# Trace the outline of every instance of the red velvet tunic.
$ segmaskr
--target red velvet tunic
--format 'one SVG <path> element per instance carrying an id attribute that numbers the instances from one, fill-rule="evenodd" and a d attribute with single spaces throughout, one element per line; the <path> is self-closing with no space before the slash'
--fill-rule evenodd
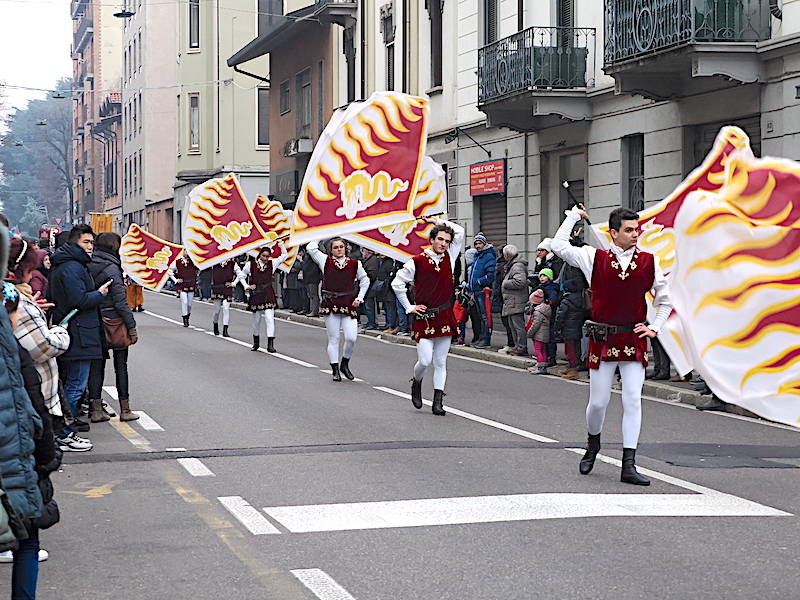
<path id="1" fill-rule="evenodd" d="M 320 304 L 320 315 L 328 314 L 345 315 L 357 320 L 358 316 L 357 309 L 351 305 L 357 296 L 356 289 L 356 281 L 359 261 L 348 258 L 343 268 L 338 267 L 333 258 L 329 256 L 326 261 L 322 281 L 323 297 Z M 336 292 L 350 292 L 331 298 L 326 298 L 325 291 Z"/>
<path id="2" fill-rule="evenodd" d="M 631 326 L 647 321 L 647 308 L 645 296 L 653 287 L 655 275 L 655 262 L 652 254 L 635 250 L 629 268 L 623 274 L 621 266 L 612 252 L 597 249 L 595 255 L 591 283 L 592 296 L 591 319 L 597 322 L 613 325 Z M 596 342 L 590 339 L 589 346 L 588 366 L 594 369 L 598 368 L 601 361 L 636 361 L 647 367 L 647 338 L 639 338 L 637 333 L 630 332 L 610 334 L 606 342 Z"/>
<path id="3" fill-rule="evenodd" d="M 248 300 L 247 307 L 249 311 L 254 312 L 269 309 L 273 309 L 277 307 L 277 302 L 273 286 L 273 276 L 272 261 L 268 260 L 265 267 L 262 269 L 256 259 L 250 259 L 250 266 L 249 285 L 255 285 L 256 289 L 251 291 Z"/>
<path id="4" fill-rule="evenodd" d="M 233 288 L 224 284 L 234 282 L 235 276 L 234 268 L 235 262 L 231 259 L 212 267 L 212 299 L 232 300 Z"/>
<path id="5" fill-rule="evenodd" d="M 176 290 L 179 292 L 194 292 L 197 286 L 196 280 L 198 269 L 190 259 L 181 257 L 175 262 L 175 278 L 181 280 L 181 282 L 176 284 Z"/>
<path id="6" fill-rule="evenodd" d="M 413 257 L 415 265 L 415 284 L 414 293 L 415 303 L 424 305 L 430 309 L 435 309 L 451 301 L 454 294 L 454 285 L 451 261 L 447 255 L 437 265 L 425 252 Z M 441 337 L 452 337 L 457 330 L 452 304 L 446 308 L 438 312 L 434 318 L 427 321 L 419 317 L 415 319 L 412 336 L 413 340 Z"/>

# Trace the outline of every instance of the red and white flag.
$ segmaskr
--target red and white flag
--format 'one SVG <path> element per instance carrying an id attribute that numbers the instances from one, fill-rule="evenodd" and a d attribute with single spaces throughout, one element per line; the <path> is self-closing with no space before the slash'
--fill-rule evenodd
<path id="1" fill-rule="evenodd" d="M 180 257 L 184 247 L 164 240 L 145 231 L 135 224 L 131 224 L 128 232 L 122 237 L 120 249 L 120 256 L 123 269 L 133 281 L 142 286 L 157 292 L 161 290 L 168 278 L 170 266 Z"/>
<path id="2" fill-rule="evenodd" d="M 272 248 L 274 257 L 280 256 L 280 249 L 276 241 L 282 240 L 290 256 L 277 268 L 288 273 L 297 258 L 298 246 L 288 244 L 288 238 L 290 233 L 293 211 L 284 209 L 280 202 L 260 194 L 256 196 L 256 200 L 253 210 L 256 220 L 268 239 L 270 240 L 266 245 Z"/>

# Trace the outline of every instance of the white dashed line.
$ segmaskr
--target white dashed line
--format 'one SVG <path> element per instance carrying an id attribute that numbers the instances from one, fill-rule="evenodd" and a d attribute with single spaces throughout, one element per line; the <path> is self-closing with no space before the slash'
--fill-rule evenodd
<path id="1" fill-rule="evenodd" d="M 290 572 L 321 600 L 356 600 L 347 591 L 325 572 L 319 569 L 295 569 Z"/>
<path id="2" fill-rule="evenodd" d="M 236 496 L 228 497 L 217 497 L 221 504 L 243 525 L 254 535 L 277 534 L 281 532 L 267 520 L 265 516 L 247 502 L 242 497 Z"/>
<path id="3" fill-rule="evenodd" d="M 162 427 L 144 411 L 131 411 L 139 416 L 138 423 L 142 428 L 148 431 L 164 431 L 163 427 Z"/>
<path id="4" fill-rule="evenodd" d="M 213 477 L 215 475 L 206 465 L 196 458 L 180 458 L 176 460 L 189 474 L 195 477 Z"/>

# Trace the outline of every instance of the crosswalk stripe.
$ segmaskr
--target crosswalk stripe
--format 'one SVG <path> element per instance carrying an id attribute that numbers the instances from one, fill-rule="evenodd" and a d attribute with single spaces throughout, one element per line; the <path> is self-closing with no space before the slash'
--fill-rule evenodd
<path id="1" fill-rule="evenodd" d="M 356 600 L 347 591 L 325 572 L 319 569 L 294 569 L 290 572 L 321 600 Z"/>
<path id="2" fill-rule="evenodd" d="M 212 477 L 216 475 L 201 461 L 196 458 L 180 458 L 176 461 L 191 475 L 197 477 Z"/>
<path id="3" fill-rule="evenodd" d="M 230 496 L 228 497 L 217 497 L 221 504 L 244 526 L 254 535 L 277 534 L 281 532 L 274 526 L 255 508 L 239 496 Z"/>
<path id="4" fill-rule="evenodd" d="M 145 411 L 138 410 L 133 412 L 139 416 L 138 423 L 143 429 L 150 431 L 164 431 L 163 427 L 160 426 L 153 418 L 148 415 Z"/>

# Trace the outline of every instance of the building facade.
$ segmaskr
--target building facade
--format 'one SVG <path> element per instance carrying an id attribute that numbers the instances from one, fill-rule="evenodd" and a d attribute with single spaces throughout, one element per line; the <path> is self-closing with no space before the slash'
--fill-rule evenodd
<path id="1" fill-rule="evenodd" d="M 69 218 L 74 222 L 88 222 L 88 213 L 115 209 L 119 202 L 115 176 L 118 168 L 120 147 L 117 142 L 118 120 L 109 114 L 120 101 L 113 91 L 119 90 L 121 71 L 121 24 L 113 15 L 114 10 L 110 5 L 92 0 L 72 0 L 70 7 L 73 24 L 73 39 L 72 48 L 74 92 L 73 97 L 73 150 L 74 164 L 73 187 L 73 203 L 69 211 Z"/>
<path id="2" fill-rule="evenodd" d="M 123 30 L 122 71 L 122 176 L 121 219 L 117 225 L 124 232 L 134 222 L 157 234 L 171 239 L 171 226 L 165 229 L 161 223 L 158 231 L 154 230 L 148 220 L 155 207 L 160 207 L 165 217 L 169 215 L 176 164 L 175 142 L 177 135 L 177 116 L 175 106 L 175 95 L 177 87 L 177 46 L 175 28 L 179 7 L 177 3 L 150 3 L 139 0 L 129 0 L 127 7 L 134 15 L 124 20 Z"/>

